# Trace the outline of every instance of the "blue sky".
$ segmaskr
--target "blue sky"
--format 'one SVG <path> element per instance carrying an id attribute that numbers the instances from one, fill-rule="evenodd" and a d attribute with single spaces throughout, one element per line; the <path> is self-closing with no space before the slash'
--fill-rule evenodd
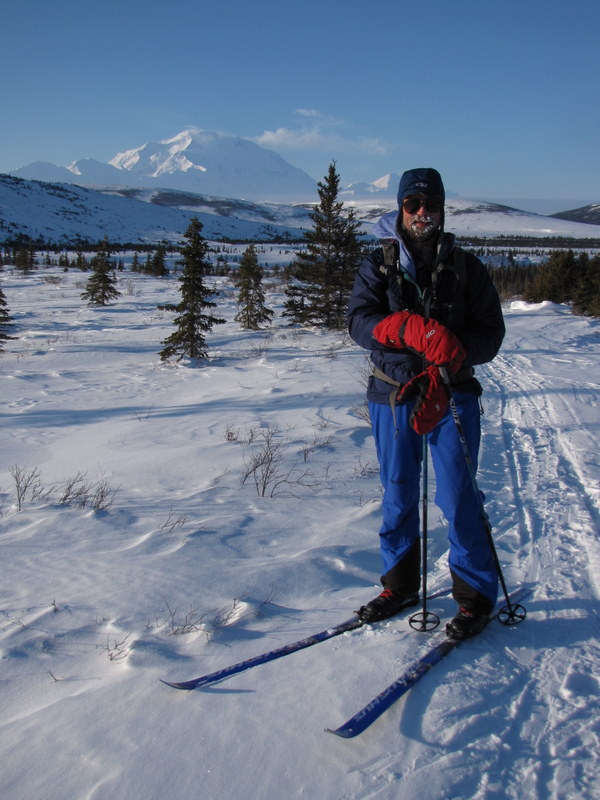
<path id="1" fill-rule="evenodd" d="M 64 165 L 87 156 L 106 162 L 118 152 L 172 136 L 190 126 L 254 139 L 320 180 L 334 158 L 343 183 L 368 180 L 416 166 L 435 166 L 441 171 L 448 190 L 465 196 L 492 199 L 537 198 L 559 209 L 600 201 L 600 3 L 594 0 L 431 0 L 425 4 L 400 0 L 304 0 L 299 4 L 281 0 L 169 0 L 21 0 L 5 5 L 2 14 L 3 79 L 0 86 L 0 171 L 10 171 L 38 159 Z"/>

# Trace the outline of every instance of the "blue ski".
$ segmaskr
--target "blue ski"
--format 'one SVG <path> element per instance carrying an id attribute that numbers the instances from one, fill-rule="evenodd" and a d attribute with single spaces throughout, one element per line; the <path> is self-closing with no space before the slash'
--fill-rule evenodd
<path id="1" fill-rule="evenodd" d="M 209 674 L 191 680 L 176 682 L 160 680 L 165 684 L 174 688 L 186 690 L 191 690 L 201 686 L 208 685 L 242 672 L 257 666 L 277 659 L 331 638 L 360 627 L 365 624 L 359 617 L 355 616 L 344 622 L 313 635 L 238 663 Z"/>
<path id="2" fill-rule="evenodd" d="M 262 664 L 269 662 L 306 648 L 367 624 L 355 615 L 346 621 L 308 637 L 259 655 L 209 674 L 191 680 L 175 682 L 160 679 L 162 683 L 177 689 L 190 690 L 203 686 L 209 685 Z M 428 600 L 448 594 L 449 589 L 443 589 L 429 595 Z"/>
<path id="3" fill-rule="evenodd" d="M 326 729 L 327 732 L 332 733 L 343 738 L 352 738 L 362 733 L 401 697 L 409 691 L 430 669 L 464 641 L 445 637 L 432 646 L 422 657 L 405 670 L 403 675 L 391 684 L 345 723 L 337 729 Z M 516 603 L 531 593 L 532 589 L 528 588 L 522 588 L 515 591 L 510 598 L 512 603 Z M 499 609 L 490 617 L 490 621 L 500 616 L 504 609 Z M 520 605 L 516 607 L 522 610 L 522 616 L 516 621 L 521 621 L 526 614 Z"/>

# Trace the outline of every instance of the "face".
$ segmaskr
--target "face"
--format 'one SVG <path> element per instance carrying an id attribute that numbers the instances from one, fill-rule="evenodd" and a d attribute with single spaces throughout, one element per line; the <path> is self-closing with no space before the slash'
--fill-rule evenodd
<path id="1" fill-rule="evenodd" d="M 440 198 L 430 198 L 420 195 L 410 195 L 403 200 L 402 207 L 402 227 L 414 242 L 424 242 L 436 235 L 441 224 L 443 204 Z"/>

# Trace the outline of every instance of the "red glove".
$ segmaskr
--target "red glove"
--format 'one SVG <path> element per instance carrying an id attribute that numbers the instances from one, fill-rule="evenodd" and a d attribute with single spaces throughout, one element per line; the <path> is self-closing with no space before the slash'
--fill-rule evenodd
<path id="1" fill-rule="evenodd" d="M 409 311 L 402 311 L 390 314 L 374 327 L 373 336 L 379 343 L 388 346 L 411 350 L 423 356 L 428 365 L 446 366 L 451 374 L 455 374 L 460 368 L 466 358 L 466 352 L 456 335 L 437 321 Z"/>
<path id="2" fill-rule="evenodd" d="M 415 403 L 410 418 L 410 424 L 418 434 L 427 434 L 432 431 L 446 412 L 449 402 L 447 390 L 437 367 L 432 365 L 403 386 L 397 397 L 398 402 L 406 402 L 415 398 Z"/>

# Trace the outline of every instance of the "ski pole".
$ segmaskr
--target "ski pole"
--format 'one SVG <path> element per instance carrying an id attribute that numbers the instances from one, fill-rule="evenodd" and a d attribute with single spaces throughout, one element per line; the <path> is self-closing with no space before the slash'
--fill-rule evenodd
<path id="1" fill-rule="evenodd" d="M 422 434 L 422 472 L 423 488 L 422 511 L 422 588 L 423 601 L 422 611 L 414 614 L 409 618 L 409 624 L 413 629 L 423 632 L 435 629 L 440 623 L 439 617 L 435 614 L 427 610 L 427 535 L 428 521 L 427 517 L 428 509 L 428 454 L 427 435 Z"/>
<path id="2" fill-rule="evenodd" d="M 487 515 L 477 483 L 474 466 L 469 451 L 464 430 L 452 390 L 448 373 L 446 367 L 440 366 L 439 371 L 445 386 L 453 419 L 455 424 L 473 488 L 476 497 L 492 555 L 505 598 L 506 604 L 498 614 L 499 621 L 505 625 L 514 625 L 520 623 L 526 616 L 526 609 L 520 604 L 512 604 L 509 596 L 493 538 L 491 524 Z"/>

